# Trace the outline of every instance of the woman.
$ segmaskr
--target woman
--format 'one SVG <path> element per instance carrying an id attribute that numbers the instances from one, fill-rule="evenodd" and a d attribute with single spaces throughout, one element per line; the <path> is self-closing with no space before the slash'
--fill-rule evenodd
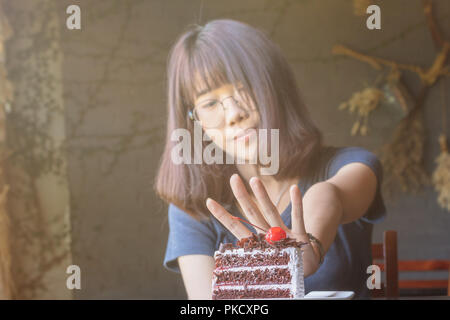
<path id="1" fill-rule="evenodd" d="M 382 170 L 379 160 L 370 152 L 358 147 L 337 148 L 322 145 L 322 137 L 300 97 L 292 70 L 279 49 L 262 31 L 233 20 L 214 20 L 203 26 L 193 26 L 180 37 L 172 48 L 168 62 L 168 116 L 167 139 L 155 186 L 157 194 L 169 204 L 169 222 L 170 230 L 164 265 L 169 270 L 181 273 L 189 299 L 211 299 L 211 283 L 214 266 L 213 255 L 221 243 L 236 242 L 240 239 L 274 226 L 282 227 L 289 237 L 309 243 L 304 250 L 305 290 L 354 290 L 356 298 L 369 298 L 366 269 L 371 263 L 371 241 L 372 225 L 386 215 L 380 189 Z M 179 160 L 179 142 L 174 135 L 174 131 L 184 129 L 194 141 L 184 152 L 182 164 Z M 275 155 L 276 167 L 261 160 L 261 149 Z M 233 216 L 246 220 L 251 223 L 240 223 Z M 235 159 L 232 163 L 225 161 L 225 157 Z M 198 161 L 189 161 L 192 153 Z"/>

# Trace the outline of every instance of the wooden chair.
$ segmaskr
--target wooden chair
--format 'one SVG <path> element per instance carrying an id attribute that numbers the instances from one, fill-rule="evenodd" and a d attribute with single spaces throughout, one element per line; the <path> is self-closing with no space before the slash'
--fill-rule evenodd
<path id="1" fill-rule="evenodd" d="M 411 260 L 399 261 L 397 250 L 397 235 L 396 231 L 385 231 L 383 235 L 383 243 L 376 243 L 372 244 L 372 253 L 373 263 L 379 266 L 381 271 L 385 271 L 385 283 L 382 283 L 381 289 L 376 289 L 372 290 L 372 297 L 385 297 L 390 299 L 399 297 L 399 289 L 437 289 L 446 288 L 448 297 L 450 294 L 450 260 Z M 399 280 L 398 277 L 399 272 L 424 271 L 441 271 L 444 270 L 449 270 L 449 275 L 447 280 Z"/>
<path id="2" fill-rule="evenodd" d="M 385 231 L 383 235 L 383 243 L 376 243 L 372 244 L 372 254 L 373 264 L 378 265 L 382 271 L 385 271 L 385 283 L 381 282 L 381 289 L 375 289 L 371 290 L 372 294 L 372 297 L 378 297 L 395 298 L 399 296 L 398 279 L 398 270 L 397 237 L 397 231 Z"/>
<path id="3" fill-rule="evenodd" d="M 398 264 L 400 272 L 423 271 L 448 271 L 449 273 L 448 279 L 418 280 L 399 280 L 399 289 L 447 289 L 447 295 L 450 296 L 450 261 L 446 260 L 410 260 L 408 261 L 399 261 Z"/>

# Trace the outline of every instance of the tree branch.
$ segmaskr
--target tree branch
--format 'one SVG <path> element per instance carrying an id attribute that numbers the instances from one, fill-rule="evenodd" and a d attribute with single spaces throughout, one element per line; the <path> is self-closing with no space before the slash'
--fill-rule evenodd
<path id="1" fill-rule="evenodd" d="M 440 29 L 436 22 L 436 21 L 433 15 L 433 4 L 432 0 L 422 0 L 423 5 L 424 13 L 426 17 L 427 24 L 433 39 L 436 49 L 441 48 L 444 44 L 445 40 L 444 40 Z"/>

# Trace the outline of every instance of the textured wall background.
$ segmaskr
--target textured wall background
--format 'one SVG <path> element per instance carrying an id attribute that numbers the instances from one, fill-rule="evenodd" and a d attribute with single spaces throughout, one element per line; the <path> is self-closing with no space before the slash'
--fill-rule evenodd
<path id="1" fill-rule="evenodd" d="M 62 45 L 64 54 L 63 75 L 69 157 L 73 262 L 82 268 L 82 290 L 75 293 L 76 298 L 186 298 L 181 277 L 168 272 L 162 266 L 168 231 L 166 205 L 153 194 L 152 185 L 162 148 L 165 130 L 165 65 L 169 48 L 188 24 L 198 22 L 201 4 L 200 0 L 111 0 L 93 1 L 81 0 L 76 2 L 82 9 L 82 31 L 69 31 L 61 23 Z M 378 1 L 382 12 L 382 31 L 369 31 L 365 26 L 365 18 L 353 15 L 352 2 L 343 0 L 251 1 L 227 1 L 212 0 L 203 2 L 202 23 L 215 18 L 233 18 L 266 30 L 283 51 L 295 70 L 301 92 L 315 119 L 324 133 L 327 143 L 335 145 L 358 145 L 376 152 L 392 132 L 400 116 L 397 111 L 387 108 L 377 109 L 371 120 L 369 137 L 352 137 L 349 132 L 355 118 L 337 109 L 339 103 L 350 98 L 352 93 L 375 81 L 378 73 L 367 65 L 351 59 L 331 55 L 331 47 L 339 42 L 362 52 L 407 63 L 430 66 L 436 54 L 424 17 L 421 0 Z M 388 203 L 388 218 L 375 228 L 374 241 L 380 241 L 383 230 L 394 229 L 399 232 L 399 254 L 401 259 L 450 258 L 450 213 L 442 210 L 436 203 L 436 193 L 428 187 L 421 196 L 403 196 L 395 203 Z M 439 89 L 434 87 L 429 94 L 425 109 L 427 132 L 425 159 L 427 171 L 432 171 L 439 148 L 437 141 L 441 122 Z M 436 1 L 437 20 L 450 37 L 450 1 Z M 420 84 L 414 75 L 406 74 L 405 81 L 417 90 Z M 61 16 L 65 20 L 65 8 L 74 1 L 59 1 Z"/>
<path id="2" fill-rule="evenodd" d="M 2 225 L 5 229 L 9 227 L 11 238 L 12 299 L 72 299 L 72 292 L 66 289 L 66 269 L 71 263 L 69 186 L 67 172 L 65 147 L 66 139 L 65 116 L 62 75 L 62 62 L 59 11 L 57 4 L 54 0 L 0 1 L 0 9 L 9 19 L 13 35 L 7 42 L 5 48 L 5 60 L 15 99 L 7 104 L 0 103 L 6 114 L 6 144 L 2 143 L 0 148 L 8 154 L 2 158 L 6 165 L 2 170 L 9 180 L 10 191 L 8 195 L 7 207 L 10 223 Z"/>

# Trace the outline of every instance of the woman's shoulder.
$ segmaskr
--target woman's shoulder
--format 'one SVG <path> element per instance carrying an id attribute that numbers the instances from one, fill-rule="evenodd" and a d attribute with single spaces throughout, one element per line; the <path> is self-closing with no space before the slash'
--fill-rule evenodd
<path id="1" fill-rule="evenodd" d="M 353 154 L 364 153 L 372 153 L 371 151 L 366 148 L 358 146 L 342 146 L 338 147 L 332 147 L 336 149 L 337 153 L 341 154 L 342 153 L 349 153 Z"/>
<path id="2" fill-rule="evenodd" d="M 191 224 L 195 225 L 199 224 L 208 225 L 212 222 L 211 221 L 210 219 L 206 217 L 200 218 L 195 218 L 191 215 L 185 210 L 184 210 L 175 204 L 173 203 L 169 203 L 168 208 L 168 216 L 169 224 L 173 225 L 177 224 L 178 225 L 191 225 Z"/>
<path id="3" fill-rule="evenodd" d="M 379 178 L 381 178 L 382 172 L 382 168 L 381 163 L 377 155 L 371 151 L 363 147 L 357 146 L 343 146 L 341 147 L 331 147 L 333 152 L 332 156 L 330 156 L 327 162 L 327 176 L 332 177 L 342 167 L 350 163 L 357 162 L 362 163 L 366 165 L 372 169 Z"/>
<path id="4" fill-rule="evenodd" d="M 338 146 L 326 145 L 328 146 L 323 146 L 320 150 L 320 155 L 331 154 L 333 157 L 344 154 L 356 155 L 362 153 L 374 153 L 372 152 L 366 148 L 358 146 Z"/>

